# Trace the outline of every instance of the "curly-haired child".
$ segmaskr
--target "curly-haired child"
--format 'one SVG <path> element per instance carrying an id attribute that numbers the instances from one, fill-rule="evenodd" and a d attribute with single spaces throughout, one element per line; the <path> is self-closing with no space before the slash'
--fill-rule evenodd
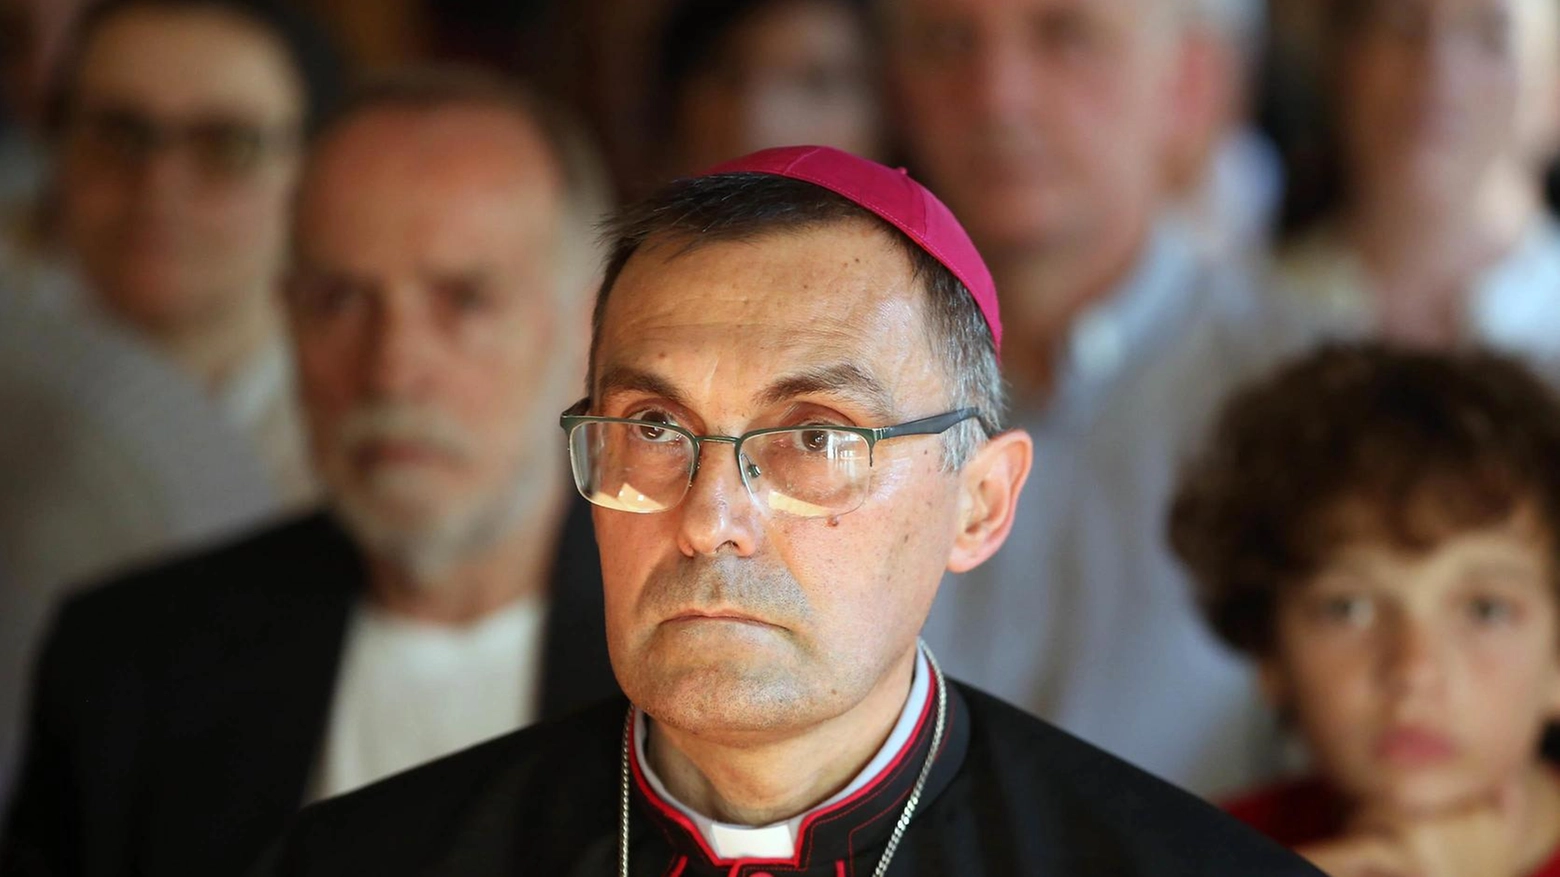
<path id="1" fill-rule="evenodd" d="M 1309 754 L 1312 773 L 1236 800 L 1229 811 L 1303 854 L 1334 877 L 1456 875 L 1460 877 L 1560 876 L 1560 776 L 1540 754 L 1542 736 L 1560 712 L 1560 402 L 1534 374 L 1512 360 L 1484 352 L 1429 354 L 1366 344 L 1326 347 L 1273 373 L 1230 399 L 1204 451 L 1184 472 L 1170 513 L 1170 543 L 1196 579 L 1200 603 L 1218 635 L 1256 660 L 1264 691 Z"/>

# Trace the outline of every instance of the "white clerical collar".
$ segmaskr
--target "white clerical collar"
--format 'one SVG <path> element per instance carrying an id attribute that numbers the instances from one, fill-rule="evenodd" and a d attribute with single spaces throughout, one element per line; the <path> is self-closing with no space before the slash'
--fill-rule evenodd
<path id="1" fill-rule="evenodd" d="M 845 788 L 820 804 L 783 822 L 757 827 L 720 823 L 699 813 L 674 797 L 664 786 L 645 755 L 644 748 L 648 727 L 644 712 L 634 708 L 634 738 L 637 762 L 653 790 L 667 803 L 689 818 L 698 829 L 716 856 L 722 859 L 756 858 L 767 859 L 792 858 L 795 854 L 795 844 L 803 820 L 811 813 L 831 806 L 871 784 L 911 740 L 919 719 L 931 694 L 930 670 L 923 648 L 918 648 L 911 688 L 902 711 L 887 740 L 872 759 Z"/>

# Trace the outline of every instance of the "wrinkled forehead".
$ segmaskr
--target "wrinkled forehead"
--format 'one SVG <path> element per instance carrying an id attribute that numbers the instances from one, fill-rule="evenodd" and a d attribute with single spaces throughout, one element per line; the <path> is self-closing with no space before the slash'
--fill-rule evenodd
<path id="1" fill-rule="evenodd" d="M 886 232 L 865 221 L 850 221 L 797 231 L 781 231 L 749 239 L 706 243 L 670 238 L 650 241 L 630 258 L 610 292 L 597 338 L 591 392 L 599 400 L 627 375 L 651 375 L 693 400 L 716 400 L 735 406 L 773 401 L 775 384 L 786 376 L 810 374 L 822 384 L 850 385 L 878 396 L 881 409 L 915 408 L 924 396 L 940 395 L 942 384 L 928 338 L 924 310 L 925 293 L 902 247 Z"/>
<path id="2" fill-rule="evenodd" d="M 422 250 L 494 255 L 503 259 L 550 263 L 549 253 L 536 247 L 553 247 L 563 196 L 562 179 L 542 138 L 511 114 L 479 106 L 454 105 L 432 108 L 390 106 L 363 110 L 325 134 L 310 152 L 295 206 L 296 248 L 307 255 L 335 239 L 349 239 L 382 248 L 391 260 L 414 259 Z"/>

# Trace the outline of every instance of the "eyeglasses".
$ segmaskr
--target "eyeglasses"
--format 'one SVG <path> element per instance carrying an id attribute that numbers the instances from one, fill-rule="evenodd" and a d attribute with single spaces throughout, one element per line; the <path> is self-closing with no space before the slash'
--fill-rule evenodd
<path id="1" fill-rule="evenodd" d="M 590 400 L 578 402 L 559 418 L 568 437 L 571 465 L 577 488 L 588 501 L 605 508 L 639 514 L 666 511 L 683 501 L 698 470 L 704 442 L 731 443 L 743 484 L 759 506 L 803 518 L 830 517 L 860 508 L 869 491 L 874 445 L 883 440 L 905 436 L 936 435 L 979 415 L 976 408 L 965 408 L 892 426 L 874 428 L 822 425 L 758 429 L 738 436 L 698 435 L 676 424 L 636 419 L 584 416 Z"/>
<path id="2" fill-rule="evenodd" d="M 267 126 L 239 119 L 216 116 L 179 122 L 157 120 L 135 110 L 119 108 L 79 110 L 71 115 L 66 130 L 74 145 L 102 163 L 123 170 L 138 168 L 163 150 L 177 150 L 188 156 L 204 181 L 218 183 L 234 181 L 251 174 L 267 155 L 296 147 L 299 135 L 294 125 Z"/>

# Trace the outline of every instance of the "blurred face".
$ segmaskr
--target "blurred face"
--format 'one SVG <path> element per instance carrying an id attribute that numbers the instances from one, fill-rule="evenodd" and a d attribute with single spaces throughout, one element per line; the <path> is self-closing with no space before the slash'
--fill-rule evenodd
<path id="1" fill-rule="evenodd" d="M 506 112 L 459 107 L 433 111 L 371 110 L 328 137 L 313 158 L 298 203 L 297 265 L 288 295 L 301 383 L 317 466 L 345 520 L 372 550 L 430 574 L 505 535 L 515 516 L 551 478 L 556 465 L 556 414 L 581 377 L 568 336 L 576 321 L 564 317 L 554 269 L 560 194 L 551 159 L 539 136 Z"/>
<path id="2" fill-rule="evenodd" d="M 1519 157 L 1536 174 L 1543 174 L 1560 148 L 1560 8 L 1547 0 L 1518 0 L 1517 9 L 1520 16 L 1516 48 L 1519 65 L 1519 76 L 1516 118 Z"/>
<path id="3" fill-rule="evenodd" d="M 1535 763 L 1542 728 L 1560 705 L 1560 664 L 1550 548 L 1525 513 L 1500 525 L 1451 537 L 1425 554 L 1405 554 L 1374 542 L 1347 546 L 1311 581 L 1280 602 L 1277 652 L 1264 671 L 1273 693 L 1296 712 L 1300 729 L 1321 771 L 1354 803 L 1411 815 L 1474 802 Z"/>
<path id="4" fill-rule="evenodd" d="M 0 81 L 9 114 L 15 114 L 29 125 L 38 124 L 49 77 L 57 65 L 70 28 L 82 5 L 82 0 L 0 0 Z"/>
<path id="5" fill-rule="evenodd" d="M 92 290 L 110 310 L 146 331 L 161 333 L 203 324 L 272 293 L 283 262 L 288 202 L 296 173 L 295 143 L 303 109 L 302 91 L 281 47 L 245 19 L 222 11 L 147 8 L 122 12 L 103 25 L 85 50 L 60 151 L 59 188 L 65 242 L 82 267 Z"/>
<path id="6" fill-rule="evenodd" d="M 777 732 L 808 727 L 845 713 L 883 685 L 894 667 L 908 671 L 918 635 L 955 540 L 959 476 L 942 472 L 940 438 L 917 435 L 877 444 L 869 494 L 860 508 L 833 518 L 800 518 L 759 507 L 743 485 L 729 444 L 708 444 L 691 490 L 676 507 L 652 515 L 594 509 L 604 574 L 608 638 L 614 668 L 625 693 L 660 722 L 692 732 Z M 741 242 L 712 244 L 681 255 L 675 242 L 634 254 L 612 291 L 598 341 L 591 414 L 678 423 L 698 434 L 737 435 L 763 427 L 820 424 L 883 426 L 945 412 L 949 402 L 937 358 L 928 349 L 918 289 L 903 253 L 877 228 L 853 223 Z"/>
<path id="7" fill-rule="evenodd" d="M 1547 0 L 1373 0 L 1344 57 L 1340 92 L 1345 156 L 1353 175 L 1366 189 L 1400 197 L 1460 203 L 1497 160 L 1518 152 L 1516 113 L 1520 94 L 1519 31 Z"/>
<path id="8" fill-rule="evenodd" d="M 681 133 L 681 171 L 696 172 L 720 162 L 769 147 L 800 144 L 828 145 L 870 158 L 882 151 L 877 83 L 860 15 L 839 0 L 783 0 L 765 6 L 730 31 L 717 51 L 712 68 L 688 81 L 678 104 L 677 130 Z"/>
<path id="9" fill-rule="evenodd" d="M 984 250 L 1090 244 L 1098 237 L 1141 226 L 1154 206 L 1175 107 L 1174 70 L 1180 41 L 1168 4 L 1158 0 L 903 0 L 892 15 L 894 68 L 912 152 Z"/>

